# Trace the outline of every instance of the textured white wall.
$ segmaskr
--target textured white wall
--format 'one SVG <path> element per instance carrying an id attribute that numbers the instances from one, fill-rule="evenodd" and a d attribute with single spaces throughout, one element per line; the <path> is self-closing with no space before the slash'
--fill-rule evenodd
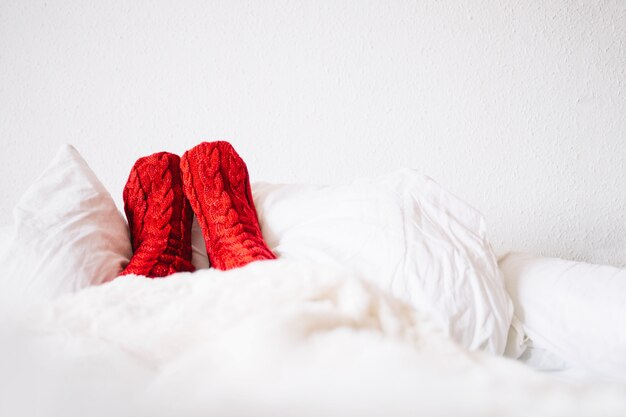
<path id="1" fill-rule="evenodd" d="M 76 145 L 118 201 L 130 166 L 138 156 L 160 150 L 180 152 L 202 140 L 230 139 L 247 161 L 254 181 L 337 183 L 406 166 L 417 168 L 484 212 L 494 245 L 499 252 L 515 249 L 626 266 L 626 2 L 620 1 L 361 1 L 195 1 L 0 1 L 0 95 L 1 185 L 0 218 L 7 223 L 14 203 L 62 142 Z"/>

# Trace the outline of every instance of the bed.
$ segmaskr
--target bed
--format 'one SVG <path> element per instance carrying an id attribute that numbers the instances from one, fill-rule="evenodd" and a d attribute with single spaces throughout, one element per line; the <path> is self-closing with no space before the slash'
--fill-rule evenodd
<path id="1" fill-rule="evenodd" d="M 162 416 L 346 416 L 488 416 L 626 416 L 626 380 L 623 299 L 626 290 L 623 270 L 513 253 L 498 260 L 489 243 L 483 215 L 425 176 L 410 168 L 337 186 L 252 184 L 263 235 L 279 260 L 257 262 L 226 272 L 210 268 L 196 224 L 193 235 L 195 273 L 179 273 L 164 279 L 117 275 L 131 254 L 127 225 L 107 190 L 75 148 L 65 145 L 16 205 L 13 225 L 0 231 L 0 310 L 0 414 L 10 416 L 73 415 Z"/>

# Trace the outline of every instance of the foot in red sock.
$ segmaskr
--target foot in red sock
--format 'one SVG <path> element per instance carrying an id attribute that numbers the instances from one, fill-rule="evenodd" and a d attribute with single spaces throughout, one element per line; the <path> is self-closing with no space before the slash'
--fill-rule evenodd
<path id="1" fill-rule="evenodd" d="M 133 274 L 151 277 L 163 277 L 177 272 L 194 270 L 191 260 L 191 230 L 193 215 L 190 205 L 183 193 L 180 169 L 180 158 L 176 155 L 165 152 L 160 152 L 139 159 L 132 168 L 123 193 L 126 214 L 130 228 L 133 253 L 130 262 L 120 275 Z"/>
<path id="2" fill-rule="evenodd" d="M 261 232 L 252 196 L 247 168 L 244 162 L 228 142 L 218 142 L 205 142 L 185 152 L 181 159 L 181 169 L 183 177 L 183 189 L 198 219 L 205 241 L 208 255 L 212 266 L 219 269 L 225 270 L 243 266 L 253 261 L 277 258 L 266 245 Z"/>

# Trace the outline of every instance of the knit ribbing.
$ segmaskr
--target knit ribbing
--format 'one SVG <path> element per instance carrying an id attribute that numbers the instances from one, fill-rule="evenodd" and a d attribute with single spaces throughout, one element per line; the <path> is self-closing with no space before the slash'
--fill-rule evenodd
<path id="1" fill-rule="evenodd" d="M 220 141 L 216 142 L 205 142 L 185 152 L 181 159 L 181 168 L 183 179 L 183 189 L 197 217 L 204 236 L 208 255 L 212 266 L 224 270 L 240 267 L 256 260 L 275 259 L 275 256 L 267 246 L 261 232 L 252 196 L 247 168 L 244 162 L 228 142 Z"/>
<path id="2" fill-rule="evenodd" d="M 133 254 L 129 264 L 120 275 L 135 274 L 150 277 L 163 277 L 176 272 L 194 270 L 191 260 L 191 229 L 193 213 L 189 204 L 183 193 L 180 169 L 180 158 L 176 155 L 165 152 L 160 152 L 139 159 L 132 168 L 123 193 L 126 214 L 130 228 Z"/>

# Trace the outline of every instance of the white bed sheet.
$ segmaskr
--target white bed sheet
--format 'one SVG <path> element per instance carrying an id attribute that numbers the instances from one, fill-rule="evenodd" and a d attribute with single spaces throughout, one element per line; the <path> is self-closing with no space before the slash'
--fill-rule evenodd
<path id="1" fill-rule="evenodd" d="M 517 360 L 527 366 L 538 372 L 544 373 L 564 381 L 586 383 L 602 383 L 611 382 L 590 373 L 582 368 L 571 364 L 554 353 L 540 347 L 535 347 L 530 340 L 526 349 L 523 353 Z"/>
<path id="2" fill-rule="evenodd" d="M 362 280 L 339 271 L 279 260 L 254 263 L 228 273 L 210 269 L 153 280 L 132 276 L 122 277 L 101 286 L 88 288 L 31 310 L 26 317 L 2 325 L 0 367 L 1 415 L 22 416 L 48 415 L 185 416 L 416 416 L 626 416 L 626 387 L 614 385 L 569 384 L 533 371 L 514 361 L 464 350 L 439 333 L 428 318 Z"/>

